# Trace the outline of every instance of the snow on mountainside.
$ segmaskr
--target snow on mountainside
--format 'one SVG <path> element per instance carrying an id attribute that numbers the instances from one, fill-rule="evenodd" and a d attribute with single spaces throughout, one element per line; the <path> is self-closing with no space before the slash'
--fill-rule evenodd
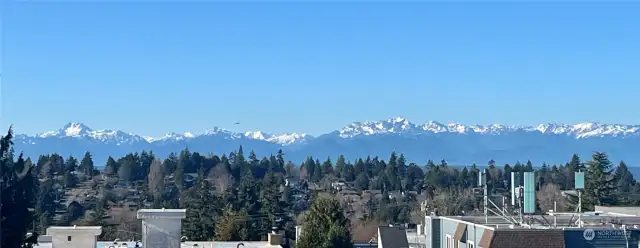
<path id="1" fill-rule="evenodd" d="M 81 157 L 87 151 L 91 151 L 97 161 L 105 161 L 110 156 L 121 156 L 134 151 L 151 150 L 160 157 L 165 157 L 172 153 L 186 148 L 203 153 L 227 154 L 241 146 L 258 154 L 271 154 L 281 150 L 287 154 L 288 160 L 301 161 L 310 156 L 323 158 L 343 155 L 350 159 L 369 156 L 387 156 L 392 151 L 403 153 L 417 163 L 432 159 L 445 159 L 452 163 L 466 163 L 493 160 L 509 162 L 528 160 L 563 163 L 574 153 L 586 158 L 594 151 L 604 151 L 610 153 L 612 158 L 623 159 L 629 164 L 640 165 L 640 157 L 636 148 L 640 146 L 640 125 L 627 125 L 594 123 L 560 124 L 551 123 L 532 126 L 516 126 L 495 124 L 487 125 L 469 125 L 457 123 L 446 124 L 434 121 L 419 124 L 413 123 L 401 117 L 377 121 L 355 122 L 335 131 L 316 137 L 302 133 L 273 134 L 260 131 L 236 132 L 216 127 L 201 133 L 189 132 L 172 132 L 160 137 L 150 137 L 114 130 L 94 130 L 81 123 L 70 123 L 57 130 L 31 136 L 22 134 L 15 136 L 16 151 L 24 151 L 27 156 L 36 156 L 49 153 L 70 154 Z"/>
<path id="2" fill-rule="evenodd" d="M 104 142 L 113 142 L 117 144 L 128 143 L 132 143 L 136 142 L 145 141 L 145 138 L 131 133 L 125 133 L 121 131 L 104 129 L 105 130 L 93 130 L 82 123 L 73 123 L 73 122 L 65 125 L 60 129 L 56 131 L 51 131 L 39 134 L 36 134 L 35 138 L 61 138 L 65 137 L 80 138 L 88 138 Z"/>
<path id="3" fill-rule="evenodd" d="M 226 139 L 243 139 L 241 138 L 260 140 L 282 145 L 287 145 L 304 142 L 312 138 L 310 135 L 302 133 L 287 133 L 275 135 L 258 131 L 239 133 L 233 132 L 219 127 L 215 127 L 200 134 L 195 134 L 191 132 L 179 133 L 171 132 L 159 137 L 141 136 L 130 133 L 125 133 L 121 131 L 107 130 L 93 130 L 84 124 L 71 122 L 65 125 L 61 128 L 55 131 L 48 131 L 34 136 L 20 135 L 19 138 L 33 142 L 34 138 L 74 138 L 81 139 L 83 138 L 97 140 L 103 142 L 127 143 L 142 142 L 152 143 L 155 142 L 165 142 L 180 141 L 209 136 L 215 136 L 222 137 Z"/>
<path id="4" fill-rule="evenodd" d="M 444 124 L 436 121 L 431 121 L 421 124 L 415 124 L 402 117 L 389 118 L 391 119 L 377 121 L 355 122 L 336 131 L 340 138 L 351 138 L 361 135 L 367 136 L 380 134 L 411 135 L 430 133 L 472 134 L 489 135 L 499 135 L 517 132 L 530 132 L 545 134 L 564 135 L 578 139 L 593 137 L 617 137 L 640 136 L 640 125 L 630 125 L 593 123 L 561 124 L 551 123 L 534 126 L 511 126 L 498 124 L 484 125 L 468 125 L 457 123 Z M 89 139 L 107 143 L 124 144 L 132 144 L 138 142 L 148 143 L 182 141 L 211 136 L 221 137 L 228 140 L 246 139 L 259 140 L 281 145 L 287 145 L 305 143 L 316 137 L 303 133 L 295 133 L 273 134 L 257 131 L 251 131 L 243 133 L 238 133 L 217 127 L 198 134 L 190 132 L 180 133 L 171 132 L 161 137 L 151 137 L 122 132 L 117 130 L 93 130 L 82 123 L 72 122 L 55 131 L 45 132 L 34 136 L 22 135 L 18 136 L 27 143 L 35 143 L 37 139 L 64 138 Z"/>
<path id="5" fill-rule="evenodd" d="M 445 124 L 433 121 L 422 124 L 415 124 L 402 117 L 397 117 L 379 121 L 355 122 L 337 131 L 342 138 L 351 138 L 360 135 L 393 134 L 412 134 L 431 133 L 486 134 L 495 135 L 504 134 L 521 131 L 526 132 L 537 132 L 543 134 L 551 134 L 572 136 L 578 139 L 592 137 L 602 137 L 609 136 L 613 137 L 640 136 L 640 125 L 603 124 L 599 123 L 580 123 L 571 125 L 567 124 L 556 124 L 552 123 L 533 126 L 510 126 L 498 124 L 486 125 L 467 125 L 456 123 Z"/>

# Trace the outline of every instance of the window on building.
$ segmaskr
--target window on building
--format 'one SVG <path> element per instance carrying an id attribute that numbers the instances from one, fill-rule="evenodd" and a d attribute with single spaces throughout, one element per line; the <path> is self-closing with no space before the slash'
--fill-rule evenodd
<path id="1" fill-rule="evenodd" d="M 69 241 L 71 241 L 71 236 L 68 236 L 67 239 Z"/>

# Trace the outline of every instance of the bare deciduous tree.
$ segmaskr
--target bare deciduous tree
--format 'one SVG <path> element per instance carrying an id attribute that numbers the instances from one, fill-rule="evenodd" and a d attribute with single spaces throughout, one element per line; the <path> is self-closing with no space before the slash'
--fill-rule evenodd
<path id="1" fill-rule="evenodd" d="M 352 239 L 356 242 L 368 242 L 377 237 L 378 226 L 384 225 L 385 223 L 379 221 L 373 220 L 367 221 L 352 221 L 351 229 L 352 231 Z"/>
<path id="2" fill-rule="evenodd" d="M 148 186 L 150 191 L 154 196 L 160 193 L 162 190 L 164 186 L 164 169 L 162 163 L 158 160 L 154 160 L 151 164 L 150 169 L 148 176 Z"/>
<path id="3" fill-rule="evenodd" d="M 427 204 L 428 211 L 437 211 L 438 215 L 466 215 L 471 212 L 474 208 L 475 200 L 473 195 L 471 191 L 467 189 L 447 188 L 443 189 L 435 189 L 433 196 L 427 199 L 428 205 Z"/>
<path id="4" fill-rule="evenodd" d="M 303 166 L 302 166 L 299 171 L 299 178 L 303 180 L 307 180 L 309 179 L 308 170 Z"/>
<path id="5" fill-rule="evenodd" d="M 562 212 L 567 210 L 568 204 L 567 200 L 561 193 L 560 187 L 557 185 L 552 183 L 548 183 L 543 185 L 541 189 L 536 193 L 536 197 L 538 201 L 538 205 L 540 209 L 544 212 L 554 209 L 554 201 L 557 205 L 557 211 Z"/>

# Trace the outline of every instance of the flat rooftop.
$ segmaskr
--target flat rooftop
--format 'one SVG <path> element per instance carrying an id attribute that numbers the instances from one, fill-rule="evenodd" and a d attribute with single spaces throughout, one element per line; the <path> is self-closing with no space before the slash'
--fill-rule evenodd
<path id="1" fill-rule="evenodd" d="M 222 248 L 220 247 L 236 248 L 238 244 L 242 243 L 245 245 L 239 247 L 250 248 L 279 248 L 282 246 L 275 246 L 269 245 L 267 241 L 252 241 L 236 242 L 232 241 L 228 242 L 222 241 L 203 241 L 201 242 L 196 241 L 192 242 L 185 242 L 181 243 L 181 248 Z M 113 245 L 118 248 L 119 247 L 128 247 L 132 248 L 135 247 L 135 242 L 119 241 L 117 246 L 112 242 L 97 242 L 96 248 L 107 248 Z M 33 247 L 42 248 L 51 248 L 52 244 L 49 242 L 45 243 L 41 243 Z M 197 244 L 197 247 L 192 245 Z M 124 245 L 126 242 L 126 246 Z"/>
<path id="2" fill-rule="evenodd" d="M 555 228 L 577 228 L 578 218 L 583 224 L 583 228 L 594 227 L 605 228 L 615 226 L 625 225 L 631 228 L 635 225 L 640 226 L 640 216 L 627 216 L 614 213 L 601 213 L 597 215 L 591 214 L 584 214 L 581 216 L 577 213 L 573 215 L 564 213 L 553 216 L 548 214 L 542 215 L 524 215 L 524 222 L 536 228 L 553 228 L 555 222 Z M 485 216 L 443 216 L 449 218 L 500 229 L 505 228 L 511 228 L 512 223 L 504 217 L 500 216 L 490 215 L 485 220 Z M 524 228 L 521 226 L 516 226 L 512 228 Z M 511 216 L 517 220 L 520 219 L 516 216 Z"/>

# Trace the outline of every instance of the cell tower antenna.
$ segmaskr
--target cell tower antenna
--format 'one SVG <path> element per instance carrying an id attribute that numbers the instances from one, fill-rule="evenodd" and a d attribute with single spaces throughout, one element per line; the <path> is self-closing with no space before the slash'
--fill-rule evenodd
<path id="1" fill-rule="evenodd" d="M 512 224 L 516 225 L 520 224 L 511 216 L 510 216 L 506 210 L 506 209 L 504 204 L 505 200 L 503 196 L 503 207 L 501 208 L 497 206 L 494 202 L 489 199 L 488 190 L 487 179 L 488 171 L 489 170 L 485 169 L 479 172 L 479 178 L 478 182 L 480 187 L 482 187 L 483 191 L 483 203 L 485 220 L 485 224 L 488 224 L 488 217 L 489 213 L 502 217 L 503 219 Z"/>

